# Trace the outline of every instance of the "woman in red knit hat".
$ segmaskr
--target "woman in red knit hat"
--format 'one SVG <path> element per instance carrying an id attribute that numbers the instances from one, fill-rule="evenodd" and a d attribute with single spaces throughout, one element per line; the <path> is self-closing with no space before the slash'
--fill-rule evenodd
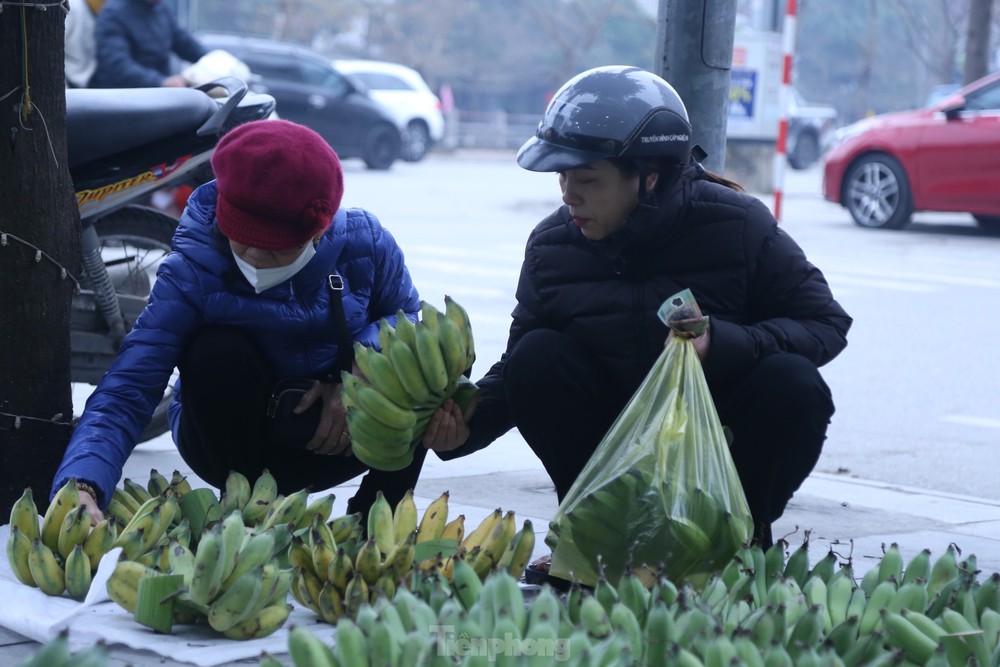
<path id="1" fill-rule="evenodd" d="M 200 478 L 221 490 L 231 469 L 255 480 L 266 467 L 274 476 L 283 495 L 307 487 L 317 490 L 333 487 L 369 470 L 353 456 L 340 397 L 339 371 L 352 369 L 353 342 L 377 345 L 379 319 L 394 321 L 399 310 L 416 320 L 420 301 L 396 241 L 370 211 L 340 207 L 344 177 L 337 155 L 319 135 L 302 125 L 270 119 L 239 126 L 222 138 L 211 161 L 217 179 L 197 189 L 188 201 L 169 254 L 162 263 L 147 306 L 124 341 L 117 358 L 88 401 L 53 483 L 53 494 L 69 479 L 77 479 L 93 517 L 100 518 L 121 476 L 123 466 L 176 367 L 180 372 L 170 413 L 172 433 L 181 456 Z M 369 471 L 349 505 L 349 511 L 366 513 L 379 489 L 393 505 L 416 483 L 426 450 L 420 447 L 411 466 L 397 472 Z M 286 420 L 276 423 L 267 411 L 277 383 L 288 378 L 312 379 L 312 384 Z"/>

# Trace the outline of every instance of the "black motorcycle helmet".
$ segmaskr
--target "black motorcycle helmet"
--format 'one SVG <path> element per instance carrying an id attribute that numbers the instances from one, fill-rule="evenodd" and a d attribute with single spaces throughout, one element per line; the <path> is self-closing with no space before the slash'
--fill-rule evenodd
<path id="1" fill-rule="evenodd" d="M 662 163 L 682 165 L 688 163 L 691 153 L 691 127 L 685 106 L 674 88 L 662 78 L 640 68 L 631 66 L 604 66 L 585 71 L 566 82 L 553 96 L 533 137 L 523 144 L 517 155 L 518 165 L 531 171 L 554 172 L 578 168 L 602 159 L 619 158 L 658 158 Z"/>

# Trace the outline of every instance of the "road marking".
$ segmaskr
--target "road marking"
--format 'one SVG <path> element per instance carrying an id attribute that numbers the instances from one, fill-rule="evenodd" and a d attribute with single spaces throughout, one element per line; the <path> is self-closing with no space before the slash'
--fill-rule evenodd
<path id="1" fill-rule="evenodd" d="M 989 428 L 1000 429 L 1000 419 L 960 415 L 947 415 L 941 418 L 941 421 L 972 426 L 977 426 Z"/>

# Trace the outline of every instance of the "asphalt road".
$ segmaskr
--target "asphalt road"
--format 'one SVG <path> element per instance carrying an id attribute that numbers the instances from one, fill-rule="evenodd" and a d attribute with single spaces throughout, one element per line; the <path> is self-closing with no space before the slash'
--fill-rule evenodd
<path id="1" fill-rule="evenodd" d="M 868 230 L 854 224 L 845 210 L 822 200 L 820 166 L 786 173 L 783 225 L 826 276 L 836 296 L 855 320 L 846 351 L 822 370 L 838 405 L 817 470 L 918 487 L 1000 500 L 997 453 L 1000 430 L 999 358 L 993 347 L 1000 321 L 996 305 L 1000 292 L 1000 236 L 985 233 L 965 214 L 918 214 L 904 231 Z M 467 306 L 474 325 L 479 362 L 472 375 L 484 372 L 503 349 L 523 247 L 532 226 L 560 203 L 556 175 L 528 173 L 515 165 L 512 152 L 435 154 L 419 164 L 396 163 L 389 172 L 369 172 L 358 162 L 347 161 L 345 204 L 362 206 L 374 212 L 401 242 L 422 297 L 440 305 L 446 292 Z M 773 197 L 760 195 L 770 205 Z"/>

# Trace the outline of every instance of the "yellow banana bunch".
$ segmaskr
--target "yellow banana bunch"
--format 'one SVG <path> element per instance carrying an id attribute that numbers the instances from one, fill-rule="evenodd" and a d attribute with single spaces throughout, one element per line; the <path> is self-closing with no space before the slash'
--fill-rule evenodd
<path id="1" fill-rule="evenodd" d="M 115 520 L 112 516 L 93 526 L 91 517 L 85 506 L 80 504 L 75 480 L 70 480 L 59 490 L 47 509 L 45 517 L 40 521 L 30 488 L 26 489 L 11 509 L 10 528 L 7 544 L 7 557 L 16 578 L 23 584 L 38 588 L 48 595 L 58 596 L 66 592 L 73 598 L 83 598 L 89 589 L 92 576 L 101 558 L 111 547 L 117 532 Z"/>

